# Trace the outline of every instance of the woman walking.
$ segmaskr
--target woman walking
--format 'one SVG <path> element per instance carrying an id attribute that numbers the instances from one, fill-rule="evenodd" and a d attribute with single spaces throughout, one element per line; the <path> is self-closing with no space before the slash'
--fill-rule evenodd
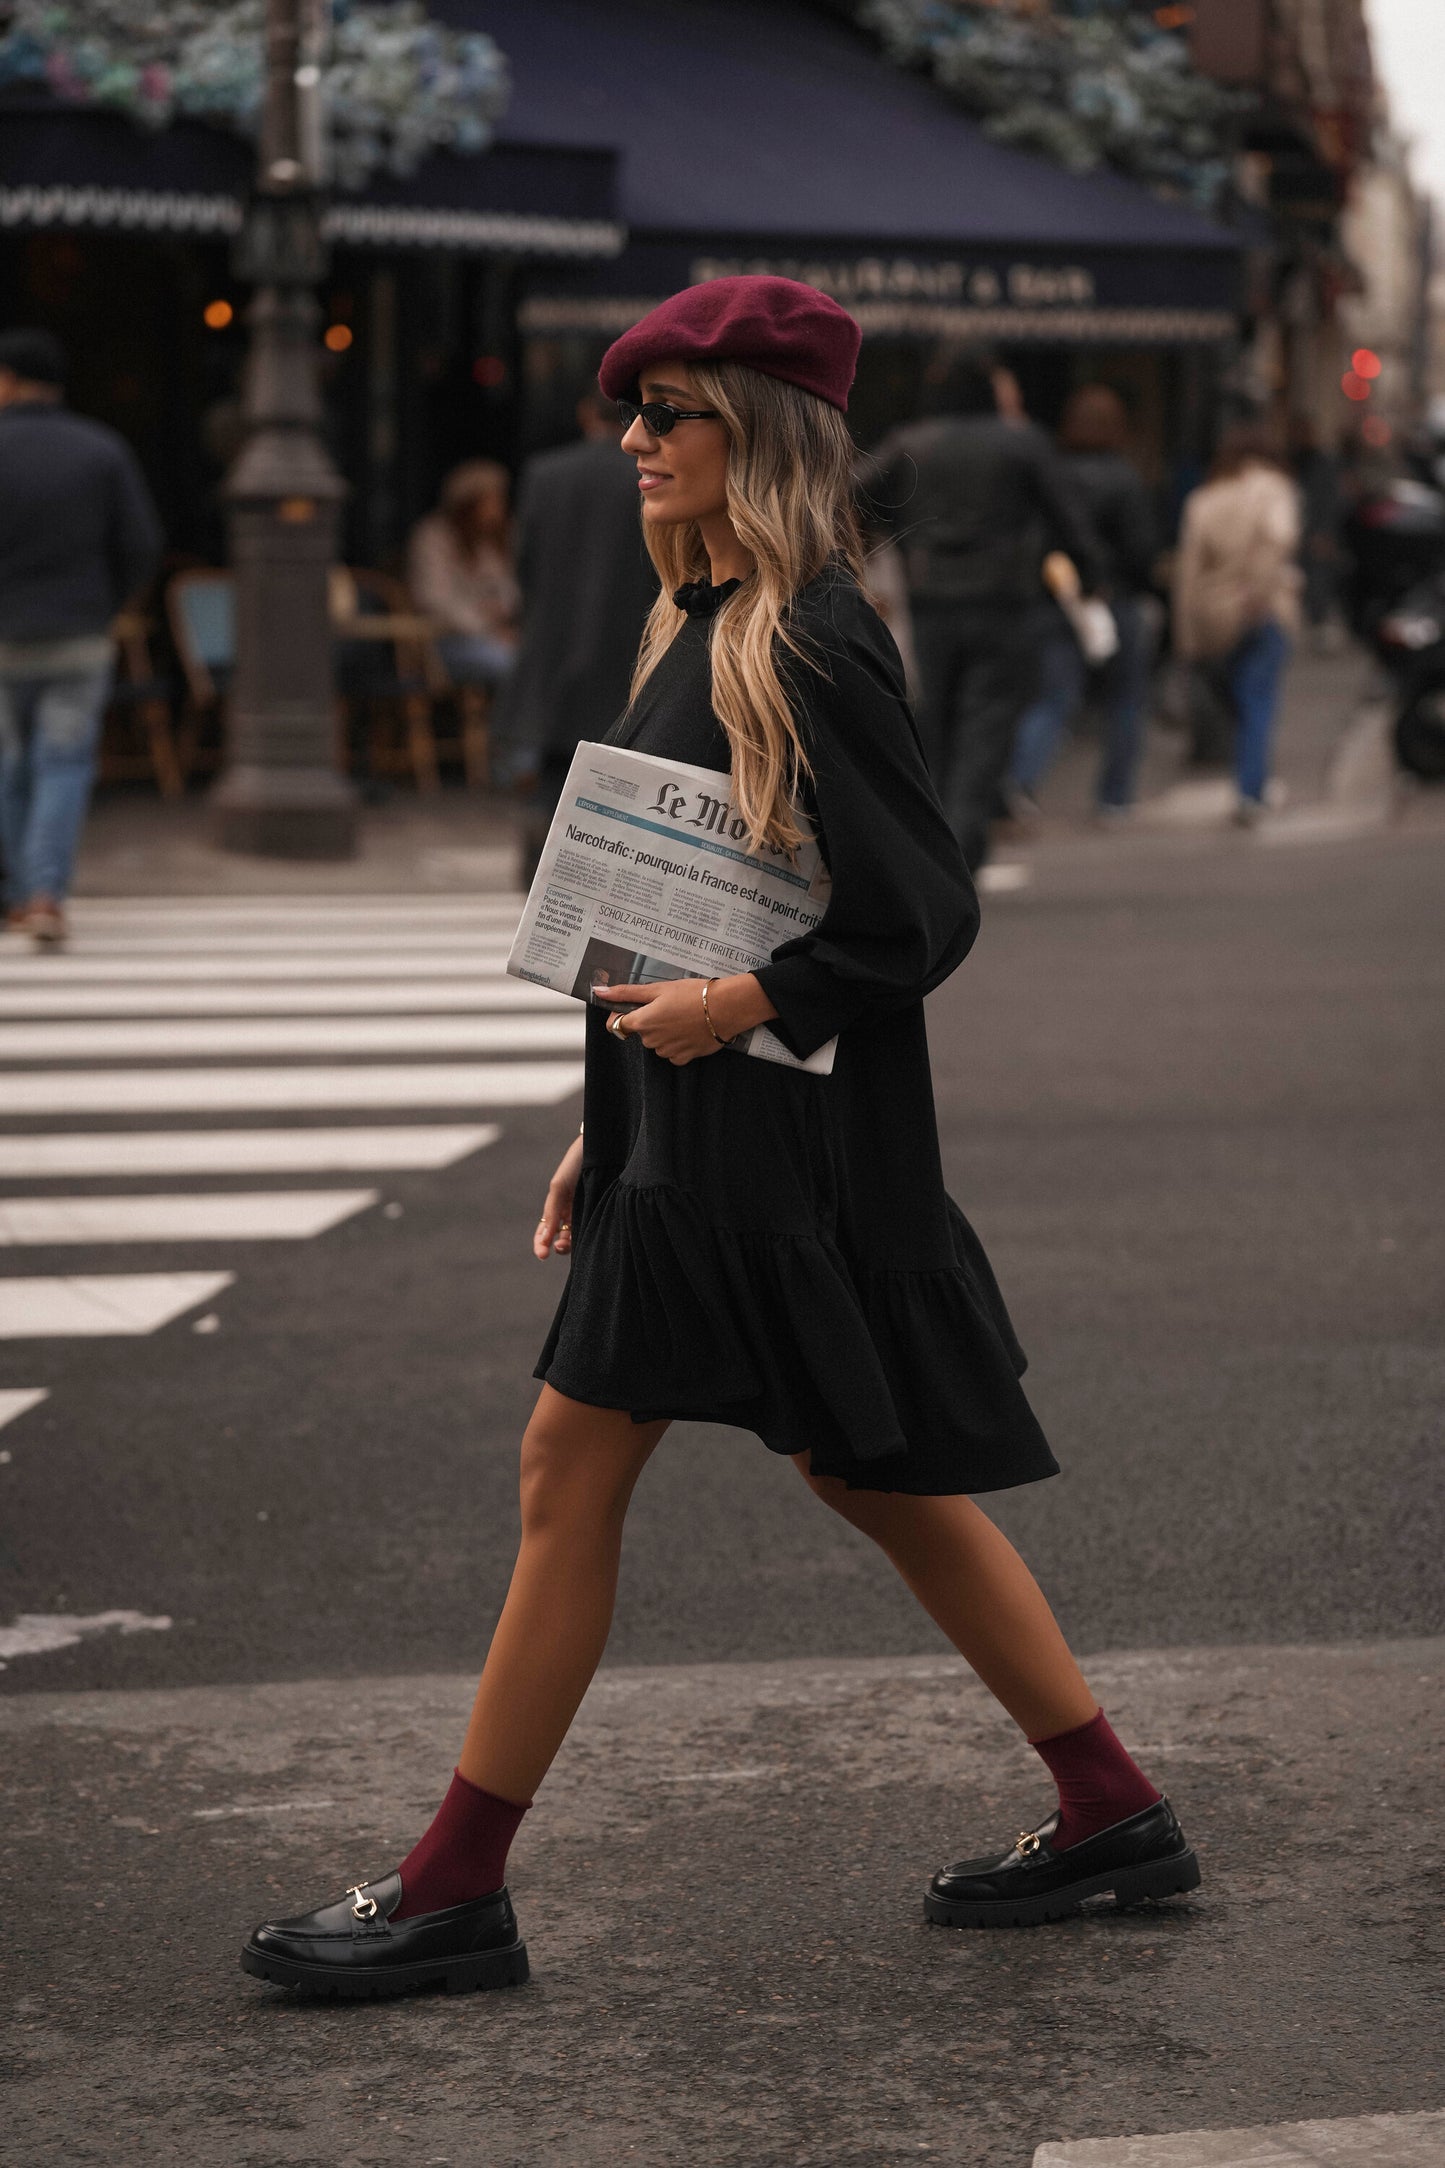
<path id="1" fill-rule="evenodd" d="M 315 1992 L 368 1996 L 440 1981 L 455 1989 L 524 1979 L 527 1962 L 504 1881 L 507 1851 L 601 1660 L 612 1614 L 624 1517 L 633 1486 L 674 1418 L 749 1427 L 830 1507 L 871 1537 L 1039 1752 L 1059 1785 L 1059 1809 L 1011 1847 L 935 1874 L 925 1901 L 930 1918 L 954 1926 L 1022 1925 L 1060 1917 L 1099 1891 L 1126 1902 L 1195 1887 L 1199 1871 L 1171 1809 L 1113 1735 L 1026 1566 L 967 1494 L 1042 1479 L 1057 1466 L 1017 1382 L 1024 1362 L 981 1246 L 942 1185 L 921 1001 L 972 945 L 978 912 L 964 863 L 933 792 L 905 702 L 897 652 L 859 586 L 846 406 L 860 335 L 847 313 L 809 287 L 749 276 L 687 289 L 644 319 L 606 355 L 600 379 L 627 419 L 648 545 L 663 581 L 616 744 L 732 772 L 734 805 L 758 847 L 789 847 L 803 815 L 818 833 L 834 884 L 825 919 L 755 972 L 610 990 L 589 1010 L 584 1130 L 557 1167 L 532 1244 L 537 1257 L 571 1253 L 571 1277 L 536 1371 L 543 1388 L 521 1446 L 522 1543 L 452 1783 L 434 1821 L 399 1867 L 313 1913 L 257 1928 L 242 1953 L 248 1972 Z M 838 1036 L 830 1078 L 723 1053 L 728 1038 L 764 1019 L 800 1058 Z"/>
<path id="2" fill-rule="evenodd" d="M 1202 666 L 1223 683 L 1235 712 L 1236 822 L 1253 827 L 1264 813 L 1274 726 L 1284 668 L 1298 624 L 1302 576 L 1297 563 L 1301 526 L 1299 495 L 1263 429 L 1240 424 L 1224 433 L 1207 480 L 1185 500 L 1173 582 L 1173 636 L 1180 660 Z"/>

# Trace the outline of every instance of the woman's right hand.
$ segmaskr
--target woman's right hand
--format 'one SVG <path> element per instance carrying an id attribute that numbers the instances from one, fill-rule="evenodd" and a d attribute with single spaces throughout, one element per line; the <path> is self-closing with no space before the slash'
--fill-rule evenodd
<path id="1" fill-rule="evenodd" d="M 571 1221 L 574 1196 L 582 1162 L 583 1140 L 580 1134 L 573 1142 L 556 1169 L 548 1188 L 541 1218 L 534 1233 L 533 1252 L 536 1259 L 545 1260 L 555 1251 L 564 1255 L 570 1252 L 572 1241 Z"/>

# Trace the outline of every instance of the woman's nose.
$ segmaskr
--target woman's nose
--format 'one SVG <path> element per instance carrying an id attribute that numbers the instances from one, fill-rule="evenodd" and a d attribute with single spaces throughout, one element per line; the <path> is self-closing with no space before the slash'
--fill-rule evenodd
<path id="1" fill-rule="evenodd" d="M 628 428 L 621 441 L 621 449 L 635 455 L 648 450 L 658 441 L 647 429 L 640 415 Z"/>

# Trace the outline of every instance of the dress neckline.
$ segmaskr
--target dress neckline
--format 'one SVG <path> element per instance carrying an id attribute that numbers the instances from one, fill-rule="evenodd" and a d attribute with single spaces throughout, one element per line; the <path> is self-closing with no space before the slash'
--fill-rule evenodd
<path id="1" fill-rule="evenodd" d="M 708 578 L 686 583 L 674 591 L 672 598 L 676 606 L 690 616 L 711 617 L 742 585 L 741 579 L 736 577 L 714 586 Z"/>

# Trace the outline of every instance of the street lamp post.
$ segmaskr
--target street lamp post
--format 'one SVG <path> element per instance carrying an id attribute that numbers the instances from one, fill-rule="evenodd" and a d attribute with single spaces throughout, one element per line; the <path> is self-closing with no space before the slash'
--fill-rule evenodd
<path id="1" fill-rule="evenodd" d="M 230 699 L 226 766 L 210 798 L 217 839 L 224 848 L 259 854 L 311 858 L 346 858 L 356 847 L 356 794 L 335 763 L 335 710 L 328 589 L 346 488 L 326 449 L 317 365 L 318 285 L 326 270 L 321 228 L 322 149 L 319 75 L 328 0 L 266 0 L 266 85 L 257 186 L 237 249 L 237 273 L 256 286 L 247 321 L 251 337 L 242 399 L 246 438 L 224 484 L 236 600 L 236 661 Z"/>

